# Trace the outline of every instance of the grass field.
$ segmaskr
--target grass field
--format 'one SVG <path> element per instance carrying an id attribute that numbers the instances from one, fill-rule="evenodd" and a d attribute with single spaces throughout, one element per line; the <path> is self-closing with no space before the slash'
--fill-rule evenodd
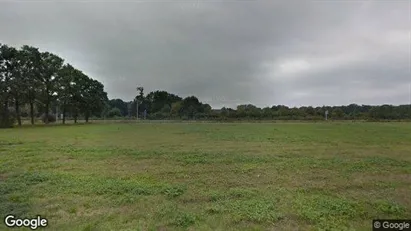
<path id="1" fill-rule="evenodd" d="M 28 127 L 0 130 L 0 212 L 2 216 L 12 213 L 24 218 L 39 215 L 49 219 L 47 230 L 263 230 L 371 230 L 372 218 L 411 218 L 411 123 L 226 123 L 124 123 L 40 127 Z M 6 230 L 5 224 L 0 224 L 0 230 Z"/>

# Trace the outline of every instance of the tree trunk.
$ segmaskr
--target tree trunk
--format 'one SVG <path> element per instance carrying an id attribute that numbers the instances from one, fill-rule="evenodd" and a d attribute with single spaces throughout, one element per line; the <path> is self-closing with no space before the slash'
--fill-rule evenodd
<path id="1" fill-rule="evenodd" d="M 49 101 L 47 100 L 45 107 L 45 124 L 48 124 L 49 123 L 48 119 L 49 113 Z"/>
<path id="2" fill-rule="evenodd" d="M 15 102 L 15 106 L 16 116 L 18 123 L 19 127 L 20 126 L 22 125 L 21 120 L 20 111 L 19 102 L 16 96 Z"/>
<path id="3" fill-rule="evenodd" d="M 75 115 L 74 118 L 74 123 L 77 123 L 77 115 Z"/>
<path id="4" fill-rule="evenodd" d="M 66 112 L 65 105 L 63 105 L 63 110 L 62 115 L 63 113 L 62 123 L 65 124 L 65 116 Z"/>
<path id="5" fill-rule="evenodd" d="M 34 125 L 34 102 L 31 101 L 30 104 L 30 110 L 31 124 Z"/>
<path id="6" fill-rule="evenodd" d="M 85 119 L 86 123 L 88 123 L 89 117 L 89 113 L 86 113 L 85 115 Z"/>
<path id="7" fill-rule="evenodd" d="M 45 110 L 45 124 L 48 124 L 49 123 L 48 119 L 49 113 L 50 95 L 49 86 L 49 82 L 50 81 L 46 80 L 46 92 L 47 96 L 46 94 Z"/>
<path id="8" fill-rule="evenodd" d="M 3 107 L 1 112 L 0 113 L 1 113 L 0 120 L 0 127 L 2 128 L 6 128 L 10 127 L 9 120 L 10 119 L 9 116 L 8 106 L 8 102 L 7 100 L 9 99 L 6 99 L 3 104 Z"/>

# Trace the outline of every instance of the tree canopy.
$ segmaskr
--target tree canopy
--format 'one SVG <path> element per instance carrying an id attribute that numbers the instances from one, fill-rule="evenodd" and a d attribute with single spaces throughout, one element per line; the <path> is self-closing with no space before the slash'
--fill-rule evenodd
<path id="1" fill-rule="evenodd" d="M 145 94 L 143 86 L 136 86 L 136 96 L 130 101 L 124 101 L 120 99 L 109 99 L 102 83 L 88 76 L 68 63 L 65 63 L 63 58 L 49 52 L 42 52 L 38 48 L 26 45 L 18 49 L 0 43 L 0 127 L 12 127 L 16 120 L 18 125 L 22 124 L 21 115 L 29 116 L 33 125 L 36 119 L 41 117 L 45 123 L 53 122 L 49 118 L 56 118 L 58 113 L 62 115 L 62 123 L 65 123 L 67 116 L 77 122 L 78 118 L 83 118 L 87 123 L 91 117 L 111 117 L 159 119 L 179 119 L 196 120 L 200 119 L 217 120 L 239 120 L 243 119 L 254 120 L 324 120 L 325 112 L 329 111 L 328 118 L 332 120 L 398 120 L 411 119 L 411 105 L 402 105 L 398 106 L 388 105 L 375 106 L 351 104 L 346 106 L 323 106 L 319 107 L 305 106 L 297 108 L 282 105 L 260 108 L 251 104 L 238 105 L 235 109 L 224 107 L 220 109 L 212 109 L 210 105 L 202 102 L 195 96 L 181 97 L 163 90 L 156 90 Z"/>
<path id="2" fill-rule="evenodd" d="M 0 105 L 1 112 L 0 118 L 1 122 L 0 127 L 8 127 L 13 125 L 15 117 L 21 126 L 21 106 L 29 105 L 30 109 L 31 124 L 34 124 L 36 115 L 35 110 L 37 108 L 37 116 L 42 113 L 45 123 L 49 123 L 49 115 L 52 111 L 51 107 L 54 106 L 61 108 L 63 116 L 63 124 L 66 113 L 70 113 L 76 118 L 79 114 L 84 115 L 87 122 L 90 115 L 100 115 L 104 108 L 107 100 L 107 94 L 104 90 L 103 84 L 96 80 L 92 79 L 85 74 L 68 63 L 64 63 L 64 59 L 50 52 L 40 52 L 38 48 L 25 45 L 19 49 L 17 49 L 0 43 Z"/>

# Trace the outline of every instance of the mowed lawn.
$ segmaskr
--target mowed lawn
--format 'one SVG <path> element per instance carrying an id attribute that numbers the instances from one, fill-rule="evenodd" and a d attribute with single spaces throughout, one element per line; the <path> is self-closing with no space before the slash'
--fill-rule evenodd
<path id="1" fill-rule="evenodd" d="M 101 124 L 29 127 L 0 130 L 0 215 L 13 214 L 23 217 L 34 217 L 40 215 L 50 220 L 47 230 L 267 230 L 371 230 L 373 218 L 411 218 L 411 123 L 346 123 L 153 123 Z M 0 230 L 6 229 L 2 220 Z"/>

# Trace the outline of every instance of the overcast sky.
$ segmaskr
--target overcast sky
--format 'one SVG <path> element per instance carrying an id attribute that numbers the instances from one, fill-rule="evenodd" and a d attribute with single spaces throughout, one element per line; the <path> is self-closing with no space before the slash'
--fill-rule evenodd
<path id="1" fill-rule="evenodd" d="M 44 51 L 53 52 L 90 76 L 102 82 L 110 98 L 119 98 L 129 101 L 136 95 L 136 85 L 144 86 L 146 92 L 154 90 L 164 90 L 183 96 L 195 95 L 201 100 L 216 108 L 247 103 L 263 106 L 282 104 L 290 106 L 314 105 L 369 104 L 409 104 L 411 100 L 411 0 L 398 1 L 392 0 L 283 0 L 206 0 L 120 1 L 116 0 L 84 1 L 28 1 L 0 0 L 0 42 L 19 47 L 24 44 L 33 45 Z"/>

